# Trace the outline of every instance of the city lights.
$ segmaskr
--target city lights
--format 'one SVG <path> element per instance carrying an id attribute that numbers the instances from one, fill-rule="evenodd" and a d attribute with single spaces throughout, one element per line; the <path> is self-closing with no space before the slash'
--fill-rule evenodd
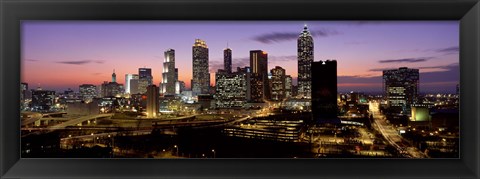
<path id="1" fill-rule="evenodd" d="M 22 157 L 29 158 L 47 157 L 82 158 L 252 158 L 459 158 L 459 86 L 458 51 L 452 51 L 447 47 L 458 46 L 458 33 L 439 28 L 433 23 L 424 25 L 399 23 L 398 27 L 385 24 L 356 25 L 351 22 L 336 22 L 343 25 L 326 22 L 313 22 L 302 25 L 291 22 L 270 27 L 246 23 L 237 25 L 233 28 L 220 22 L 198 26 L 171 24 L 164 22 L 171 26 L 138 26 L 138 34 L 124 35 L 120 27 L 118 33 L 103 34 L 102 38 L 87 38 L 93 30 L 85 30 L 79 25 L 77 33 L 89 40 L 94 51 L 85 49 L 81 39 L 73 38 L 57 50 L 45 45 L 42 54 L 33 44 L 40 44 L 46 30 L 32 31 L 27 24 L 26 30 L 33 34 L 39 33 L 37 38 L 25 38 L 25 55 L 30 58 L 77 59 L 102 58 L 101 60 L 45 61 L 26 60 L 20 91 L 20 100 L 22 139 Z M 428 34 L 437 29 L 447 40 L 441 44 Z M 114 30 L 99 24 L 97 33 Z M 50 33 L 52 44 L 62 40 Z M 413 37 L 405 35 L 402 29 L 409 29 Z M 39 74 L 40 67 L 51 69 Z M 209 26 L 225 31 L 210 31 Z M 458 24 L 450 24 L 449 28 L 455 29 Z M 398 32 L 405 40 L 395 36 Z M 74 46 L 78 51 L 66 49 Z M 422 40 L 422 49 L 417 45 Z M 58 54 L 55 58 L 47 54 Z"/>

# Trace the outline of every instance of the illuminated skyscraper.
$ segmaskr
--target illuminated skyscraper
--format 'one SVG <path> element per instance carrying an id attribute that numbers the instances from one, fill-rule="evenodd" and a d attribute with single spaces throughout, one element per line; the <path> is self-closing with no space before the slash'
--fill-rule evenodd
<path id="1" fill-rule="evenodd" d="M 251 77 L 251 81 L 250 88 L 251 86 L 250 94 L 251 92 L 250 98 L 251 96 L 250 101 L 253 102 L 264 102 L 264 100 L 268 97 L 270 92 L 269 88 L 268 73 L 268 55 L 265 51 L 259 50 L 253 50 L 251 51 L 250 52 L 250 61 Z"/>
<path id="2" fill-rule="evenodd" d="M 169 50 L 165 51 L 164 56 L 165 56 L 163 65 L 162 82 L 160 86 L 160 93 L 163 94 L 175 94 L 176 92 L 176 84 L 178 76 L 178 69 L 175 68 L 175 50 L 173 49 L 167 49 Z"/>
<path id="3" fill-rule="evenodd" d="M 137 80 L 137 85 L 138 83 L 139 75 L 137 74 L 126 74 L 125 77 L 125 93 L 128 94 L 135 94 L 133 93 L 132 92 L 131 81 L 133 80 Z M 136 92 L 138 89 L 133 90 Z M 138 88 L 138 85 L 135 87 Z"/>
<path id="4" fill-rule="evenodd" d="M 272 73 L 271 82 L 271 100 L 278 101 L 282 100 L 285 98 L 285 94 L 286 88 L 285 81 L 286 76 L 285 73 L 285 69 L 282 68 L 278 66 L 274 67 L 276 68 L 271 69 L 271 75 Z"/>
<path id="5" fill-rule="evenodd" d="M 209 59 L 208 48 L 205 42 L 206 41 L 204 41 L 200 39 L 196 39 L 192 49 L 192 56 L 193 74 L 192 83 L 191 81 L 192 91 L 193 95 L 195 96 L 199 94 L 209 94 L 210 88 L 210 82 L 209 63 Z"/>
<path id="6" fill-rule="evenodd" d="M 398 112 L 402 111 L 407 112 L 411 105 L 417 102 L 418 98 L 419 84 L 419 69 L 410 69 L 406 67 L 402 67 L 398 69 L 388 70 L 383 70 L 384 90 L 385 94 L 387 98 L 387 102 L 389 107 L 393 109 L 396 108 Z"/>
<path id="7" fill-rule="evenodd" d="M 293 89 L 292 82 L 292 77 L 290 75 L 286 75 L 285 80 L 285 97 L 287 98 L 292 97 L 292 87 Z"/>
<path id="8" fill-rule="evenodd" d="M 159 88 L 155 85 L 149 85 L 147 88 L 147 107 L 146 105 L 147 111 L 147 117 L 152 118 L 154 118 L 158 116 L 159 108 Z"/>
<path id="9" fill-rule="evenodd" d="M 150 68 L 139 68 L 139 70 L 138 91 L 136 91 L 140 94 L 144 94 L 147 92 L 147 88 L 148 86 L 153 84 L 153 77 Z"/>
<path id="10" fill-rule="evenodd" d="M 314 58 L 314 45 L 312 36 L 309 31 L 306 25 L 305 25 L 303 30 L 300 34 L 298 40 L 298 91 L 298 95 L 303 97 L 310 98 L 311 96 L 312 80 L 311 73 L 311 64 Z"/>
<path id="11" fill-rule="evenodd" d="M 313 119 L 316 121 L 328 120 L 335 119 L 337 114 L 337 64 L 336 60 L 328 60 L 324 61 L 312 62 L 312 99 L 312 107 Z"/>
<path id="12" fill-rule="evenodd" d="M 224 52 L 224 68 L 225 72 L 230 73 L 232 73 L 232 51 L 231 49 L 227 47 L 223 52 Z"/>

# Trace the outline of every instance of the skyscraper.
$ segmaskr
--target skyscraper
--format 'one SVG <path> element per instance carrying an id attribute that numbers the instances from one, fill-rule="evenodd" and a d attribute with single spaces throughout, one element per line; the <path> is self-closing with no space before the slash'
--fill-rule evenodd
<path id="1" fill-rule="evenodd" d="M 232 73 L 232 51 L 231 49 L 227 47 L 223 52 L 224 52 L 224 68 L 225 72 L 230 73 Z"/>
<path id="2" fill-rule="evenodd" d="M 292 97 L 293 93 L 292 95 L 292 87 L 293 89 L 292 82 L 292 77 L 290 75 L 286 75 L 285 80 L 285 97 L 287 98 Z"/>
<path id="3" fill-rule="evenodd" d="M 147 91 L 147 89 L 146 89 L 148 86 L 153 84 L 153 77 L 150 68 L 139 68 L 139 70 L 138 91 L 136 91 L 140 94 L 145 94 Z"/>
<path id="4" fill-rule="evenodd" d="M 148 84 L 148 85 L 152 85 L 153 83 L 153 78 L 152 73 L 150 68 L 139 68 L 139 79 L 146 79 L 146 80 Z"/>
<path id="5" fill-rule="evenodd" d="M 191 81 L 192 91 L 193 95 L 195 96 L 199 94 L 209 94 L 210 88 L 210 82 L 209 63 L 209 59 L 208 48 L 205 42 L 206 41 L 204 41 L 200 39 L 196 39 L 192 49 L 192 56 L 193 74 L 192 83 Z"/>
<path id="6" fill-rule="evenodd" d="M 298 95 L 302 97 L 311 98 L 312 83 L 311 70 L 311 65 L 313 61 L 314 57 L 314 45 L 312 36 L 309 31 L 307 26 L 305 24 L 303 31 L 300 33 L 297 44 L 298 46 L 297 51 L 298 49 Z"/>
<path id="7" fill-rule="evenodd" d="M 125 93 L 127 94 L 135 94 L 133 93 L 132 93 L 131 82 L 132 79 L 136 79 L 137 81 L 137 85 L 138 83 L 139 75 L 137 74 L 126 74 L 125 77 Z M 133 90 L 136 92 L 138 89 Z M 138 88 L 138 87 L 139 86 L 135 87 Z"/>
<path id="8" fill-rule="evenodd" d="M 285 81 L 286 76 L 285 73 L 285 69 L 282 68 L 278 66 L 274 67 L 276 68 L 271 69 L 272 78 L 271 79 L 271 100 L 278 101 L 282 100 L 285 98 L 285 94 L 286 88 Z"/>
<path id="9" fill-rule="evenodd" d="M 251 80 L 251 86 L 250 84 L 251 89 L 250 94 L 251 92 L 251 102 L 264 102 L 264 100 L 268 97 L 270 92 L 269 88 L 268 73 L 268 55 L 265 51 L 259 50 L 253 50 L 251 51 L 250 52 L 250 58 Z"/>
<path id="10" fill-rule="evenodd" d="M 162 82 L 160 86 L 160 93 L 163 94 L 175 94 L 176 92 L 176 84 L 178 76 L 178 69 L 175 68 L 175 50 L 173 49 L 169 49 L 165 51 L 164 56 L 165 56 L 163 65 Z"/>
<path id="11" fill-rule="evenodd" d="M 20 101 L 23 102 L 26 98 L 27 94 L 26 96 L 26 92 L 28 91 L 28 83 L 21 83 L 20 86 Z"/>
<path id="12" fill-rule="evenodd" d="M 398 69 L 386 70 L 383 71 L 384 89 L 385 94 L 387 98 L 388 107 L 397 112 L 403 111 L 406 112 L 410 107 L 410 105 L 416 103 L 418 99 L 419 83 L 419 69 L 410 69 L 406 67 L 402 67 Z"/>
<path id="13" fill-rule="evenodd" d="M 158 116 L 159 108 L 159 88 L 155 85 L 149 85 L 147 88 L 147 107 L 146 105 L 147 111 L 147 117 L 150 118 L 154 118 Z"/>
<path id="14" fill-rule="evenodd" d="M 327 60 L 325 61 L 311 62 L 312 74 L 312 94 L 311 98 L 312 102 L 312 106 L 313 120 L 316 121 L 328 120 L 335 119 L 337 114 L 337 64 L 336 60 Z"/>

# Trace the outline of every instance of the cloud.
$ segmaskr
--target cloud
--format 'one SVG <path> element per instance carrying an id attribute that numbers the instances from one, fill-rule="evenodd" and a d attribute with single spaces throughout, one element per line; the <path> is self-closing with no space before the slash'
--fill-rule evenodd
<path id="1" fill-rule="evenodd" d="M 294 55 L 290 55 L 292 56 L 269 56 L 268 59 L 269 63 L 282 62 L 297 61 L 298 59 L 298 57 Z"/>
<path id="2" fill-rule="evenodd" d="M 35 62 L 39 61 L 40 60 L 32 59 L 26 59 L 26 61 Z"/>
<path id="3" fill-rule="evenodd" d="M 459 53 L 459 47 L 457 46 L 452 46 L 452 47 L 437 49 L 434 51 L 441 53 L 452 54 Z"/>
<path id="4" fill-rule="evenodd" d="M 267 44 L 278 43 L 278 42 L 296 40 L 298 39 L 300 33 L 298 32 L 273 32 L 275 33 L 271 33 L 259 35 L 252 38 L 254 40 L 261 43 Z M 326 29 L 324 28 L 319 30 L 311 31 L 312 36 L 315 37 L 324 37 L 341 34 L 338 31 L 330 29 Z"/>
<path id="5" fill-rule="evenodd" d="M 102 73 L 92 73 L 93 76 L 97 76 L 102 75 Z"/>
<path id="6" fill-rule="evenodd" d="M 413 68 L 420 69 L 438 69 L 443 70 L 443 71 L 452 69 L 452 67 L 458 66 L 458 63 L 453 63 L 453 64 L 437 66 L 427 66 L 419 67 L 415 67 Z M 397 68 L 391 67 L 393 68 L 375 68 L 368 70 L 371 72 L 381 72 L 385 70 L 399 69 Z"/>
<path id="7" fill-rule="evenodd" d="M 377 61 L 380 63 L 411 63 L 424 62 L 428 60 L 434 58 L 432 57 L 424 57 L 422 58 L 411 58 L 395 59 L 383 60 Z"/>
<path id="8" fill-rule="evenodd" d="M 449 70 L 453 68 L 451 67 L 457 67 L 460 65 L 457 63 L 452 63 L 454 64 L 439 66 L 433 66 L 417 67 L 420 69 L 438 69 Z"/>
<path id="9" fill-rule="evenodd" d="M 381 83 L 382 81 L 382 76 L 372 76 L 374 75 L 364 76 L 354 75 L 352 76 L 338 76 L 337 79 L 339 84 L 342 83 L 347 83 L 351 84 L 358 83 L 363 83 L 361 84 L 370 83 L 374 84 L 377 83 Z"/>
<path id="10" fill-rule="evenodd" d="M 77 65 L 82 65 L 90 63 L 96 63 L 101 64 L 105 62 L 101 60 L 79 60 L 77 61 L 59 61 L 55 63 L 59 63 L 62 64 Z"/>
<path id="11" fill-rule="evenodd" d="M 458 63 L 452 63 L 452 64 L 444 66 L 439 66 L 439 68 L 445 69 L 441 71 L 425 72 L 420 74 L 420 87 L 422 87 L 422 84 L 438 84 L 432 89 L 446 88 L 441 90 L 446 90 L 450 89 L 450 91 L 454 91 L 456 83 L 459 83 L 460 77 L 460 68 Z"/>

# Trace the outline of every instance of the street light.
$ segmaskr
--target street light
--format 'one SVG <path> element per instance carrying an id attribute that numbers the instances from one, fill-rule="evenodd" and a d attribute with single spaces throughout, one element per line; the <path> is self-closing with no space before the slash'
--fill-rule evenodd
<path id="1" fill-rule="evenodd" d="M 176 154 L 178 157 L 179 147 L 177 145 L 174 145 L 174 148 L 176 148 Z"/>
<path id="2" fill-rule="evenodd" d="M 216 157 L 216 153 L 214 149 L 210 150 L 213 152 L 214 156 L 215 159 Z"/>

